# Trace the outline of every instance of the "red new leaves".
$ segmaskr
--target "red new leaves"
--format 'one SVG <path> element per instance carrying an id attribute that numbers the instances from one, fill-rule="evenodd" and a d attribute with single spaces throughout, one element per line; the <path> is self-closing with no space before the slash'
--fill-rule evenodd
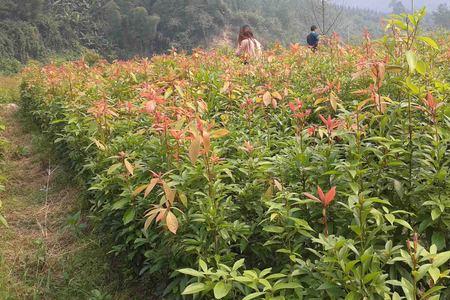
<path id="1" fill-rule="evenodd" d="M 319 115 L 320 118 L 324 124 L 326 126 L 328 135 L 331 136 L 334 130 L 340 125 L 340 121 L 335 119 L 331 118 L 331 116 L 327 116 L 329 117 L 326 119 L 321 115 Z"/>
<path id="2" fill-rule="evenodd" d="M 376 108 L 379 113 L 383 113 L 386 111 L 386 107 L 387 103 L 391 101 L 388 97 L 381 96 L 381 87 L 383 86 L 383 82 L 385 78 L 386 70 L 386 62 L 382 61 L 372 62 L 368 63 L 364 61 L 361 65 L 363 69 L 353 75 L 353 80 L 368 72 L 373 81 L 367 89 L 358 90 L 353 92 L 354 95 L 368 95 L 369 98 L 361 102 L 360 107 L 362 107 L 369 102 L 373 102 Z"/>
<path id="3" fill-rule="evenodd" d="M 322 204 L 322 212 L 324 227 L 324 232 L 325 236 L 328 236 L 328 228 L 327 213 L 327 209 L 336 196 L 336 187 L 333 187 L 325 194 L 322 189 L 318 186 L 317 191 L 319 198 L 309 193 L 304 193 L 305 196 L 317 202 Z"/>
<path id="4" fill-rule="evenodd" d="M 98 101 L 94 103 L 92 107 L 88 109 L 88 112 L 92 114 L 95 118 L 99 118 L 111 116 L 118 116 L 118 115 L 113 108 L 109 106 L 108 101 L 105 99 Z"/>
<path id="5" fill-rule="evenodd" d="M 427 113 L 430 118 L 432 123 L 436 125 L 437 119 L 437 111 L 440 107 L 444 105 L 444 103 L 442 102 L 438 102 L 430 92 L 428 92 L 426 96 L 422 101 L 424 105 L 423 107 L 419 107 L 419 108 Z"/>
<path id="6" fill-rule="evenodd" d="M 319 198 L 309 193 L 304 193 L 305 196 L 317 202 L 321 203 L 324 208 L 327 208 L 331 203 L 334 199 L 336 194 L 336 187 L 331 188 L 325 195 L 323 191 L 319 186 L 317 189 L 317 191 Z"/>
<path id="7" fill-rule="evenodd" d="M 295 118 L 302 119 L 302 120 L 309 116 L 311 113 L 311 109 L 309 109 L 303 110 L 303 102 L 299 99 L 295 99 L 295 102 L 291 102 L 289 103 L 289 107 Z"/>
<path id="8" fill-rule="evenodd" d="M 150 89 L 150 90 L 142 92 L 140 96 L 144 98 L 147 100 L 144 104 L 144 111 L 149 114 L 152 114 L 156 109 L 157 105 L 165 103 L 165 99 L 161 96 L 162 91 L 156 91 L 152 89 Z"/>

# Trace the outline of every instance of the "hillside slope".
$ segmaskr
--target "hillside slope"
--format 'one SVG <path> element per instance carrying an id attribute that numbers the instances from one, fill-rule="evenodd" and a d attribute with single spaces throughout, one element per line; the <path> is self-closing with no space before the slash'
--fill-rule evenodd
<path id="1" fill-rule="evenodd" d="M 17 65 L 17 61 L 24 62 L 30 59 L 42 59 L 50 55 L 61 54 L 67 55 L 79 53 L 84 47 L 98 50 L 103 56 L 124 58 L 136 55 L 146 55 L 167 50 L 172 47 L 191 49 L 199 46 L 208 47 L 215 45 L 217 40 L 223 40 L 223 32 L 229 33 L 226 40 L 233 40 L 238 28 L 245 23 L 254 26 L 259 37 L 266 43 L 277 41 L 286 43 L 302 41 L 304 35 L 314 20 L 310 3 L 306 0 L 299 1 L 287 0 L 280 1 L 266 0 L 235 1 L 231 0 L 163 0 L 97 0 L 81 1 L 25 0 L 19 4 L 10 0 L 0 0 L 0 56 L 2 60 L 0 67 L 4 71 Z M 374 30 L 378 27 L 380 16 L 366 11 L 345 9 L 342 18 L 346 22 L 338 22 L 336 29 L 346 34 L 348 29 L 359 28 L 355 35 L 365 27 Z M 337 13 L 337 7 L 329 6 L 326 17 L 332 20 Z"/>

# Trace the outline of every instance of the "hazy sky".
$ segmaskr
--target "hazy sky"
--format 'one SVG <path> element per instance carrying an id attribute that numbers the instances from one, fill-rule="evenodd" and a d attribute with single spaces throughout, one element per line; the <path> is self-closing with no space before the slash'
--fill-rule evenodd
<path id="1" fill-rule="evenodd" d="M 362 8 L 367 8 L 386 12 L 390 12 L 389 4 L 391 0 L 332 0 L 337 3 L 342 3 L 346 4 L 350 6 L 354 6 Z M 428 9 L 432 10 L 436 9 L 439 4 L 444 3 L 450 5 L 450 0 L 415 0 L 415 7 L 419 8 L 426 5 Z M 412 0 L 402 0 L 405 7 L 410 8 Z"/>

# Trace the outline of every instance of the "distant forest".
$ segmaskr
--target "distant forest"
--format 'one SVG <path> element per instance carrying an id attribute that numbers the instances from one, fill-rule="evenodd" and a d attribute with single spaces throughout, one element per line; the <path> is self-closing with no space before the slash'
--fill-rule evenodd
<path id="1" fill-rule="evenodd" d="M 310 25 L 327 21 L 326 26 L 340 33 L 345 40 L 361 36 L 362 31 L 366 28 L 375 35 L 380 34 L 382 15 L 372 11 L 338 7 L 327 4 L 324 16 L 317 8 L 321 1 L 315 0 L 131 0 L 0 0 L 0 70 L 34 59 L 40 60 L 53 56 L 76 55 L 87 49 L 92 49 L 108 58 L 129 58 L 137 55 L 142 56 L 163 52 L 173 47 L 188 50 L 197 47 L 211 47 L 234 42 L 239 26 L 250 23 L 258 38 L 266 45 L 277 41 L 286 44 L 303 41 Z M 449 26 L 450 14 L 448 7 L 444 7 L 433 18 L 444 26 Z"/>

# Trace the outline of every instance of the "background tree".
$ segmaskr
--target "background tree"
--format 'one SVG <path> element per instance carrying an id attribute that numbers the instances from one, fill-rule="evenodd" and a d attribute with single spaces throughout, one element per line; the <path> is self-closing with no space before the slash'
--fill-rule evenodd
<path id="1" fill-rule="evenodd" d="M 393 15 L 394 14 L 398 14 L 405 13 L 407 11 L 406 8 L 402 2 L 403 1 L 397 0 L 391 0 L 389 6 L 392 10 Z"/>
<path id="2" fill-rule="evenodd" d="M 438 8 L 432 15 L 433 20 L 435 25 L 441 27 L 445 28 L 450 29 L 450 9 L 448 5 L 446 4 L 441 4 Z"/>
<path id="3" fill-rule="evenodd" d="M 339 25 L 344 10 L 344 6 L 332 6 L 328 0 L 309 0 L 309 6 L 310 10 L 304 13 L 309 14 L 309 19 L 315 21 L 310 23 L 317 24 L 321 32 L 326 35 L 335 29 Z"/>
<path id="4" fill-rule="evenodd" d="M 54 55 L 76 57 L 86 49 L 93 49 L 107 58 L 129 58 L 135 55 L 150 55 L 156 52 L 162 52 L 172 47 L 189 51 L 196 47 L 211 47 L 218 39 L 233 46 L 239 27 L 249 23 L 265 46 L 277 41 L 285 45 L 303 41 L 312 24 L 319 24 L 324 34 L 335 30 L 350 37 L 349 28 L 352 28 L 352 36 L 361 36 L 362 31 L 367 28 L 372 32 L 377 32 L 382 14 L 371 11 L 355 9 L 335 5 L 330 0 L 248 0 L 244 1 L 232 0 L 86 0 L 82 1 L 72 0 L 0 0 L 0 59 L 8 59 L 24 62 L 30 58 L 43 60 Z"/>

